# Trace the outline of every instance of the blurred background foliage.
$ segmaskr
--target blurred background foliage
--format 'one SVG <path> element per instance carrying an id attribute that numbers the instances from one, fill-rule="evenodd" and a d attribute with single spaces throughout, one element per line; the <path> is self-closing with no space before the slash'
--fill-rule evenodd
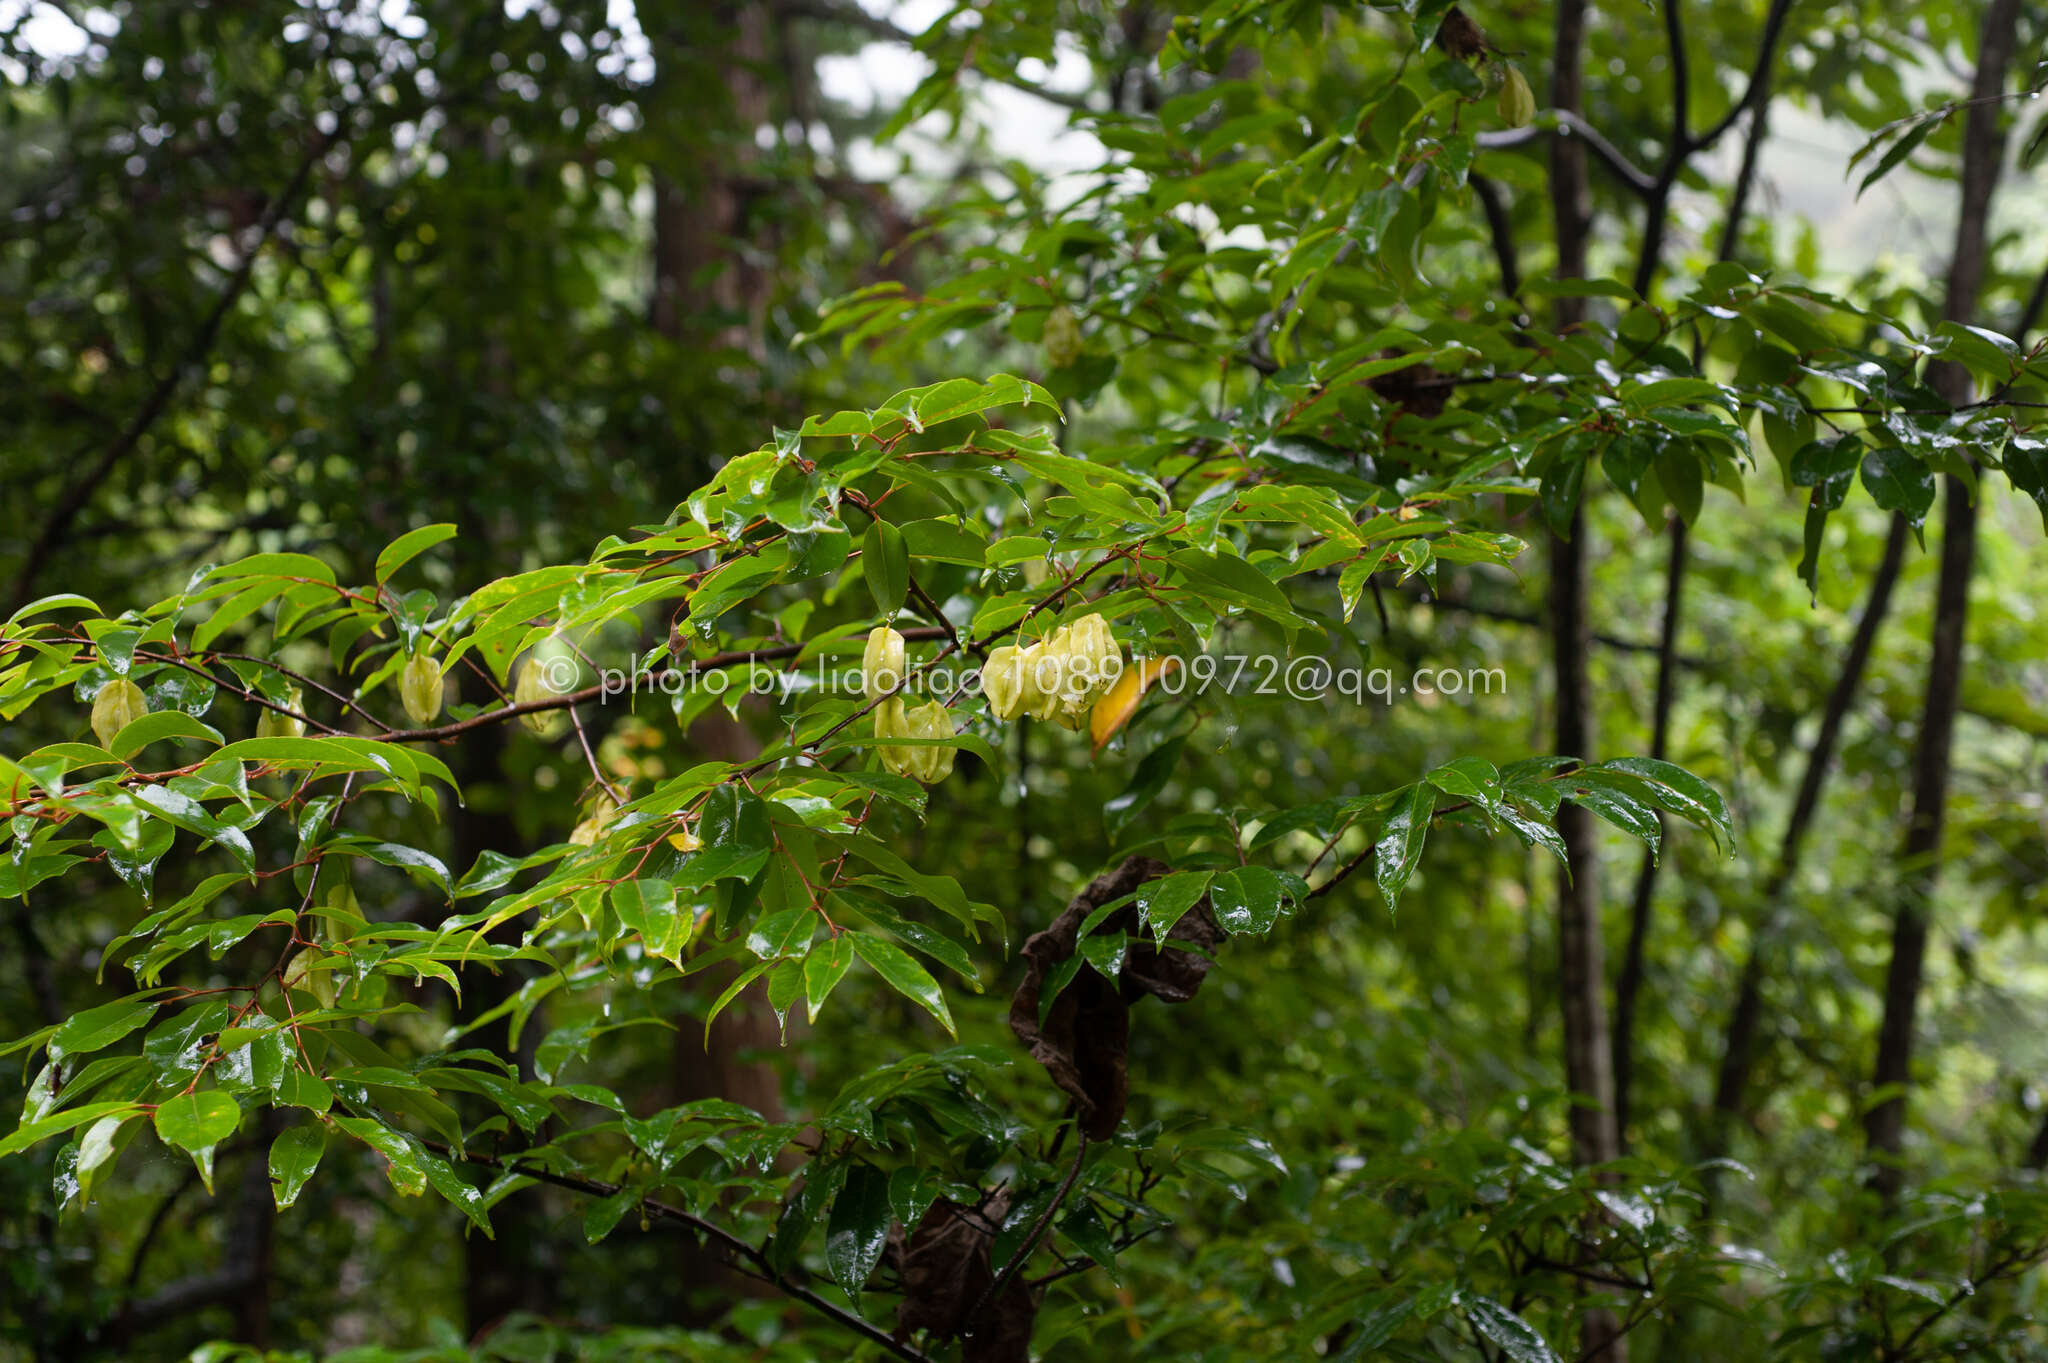
<path id="1" fill-rule="evenodd" d="M 773 428 L 951 374 L 1011 369 L 1066 399 L 1068 445 L 1110 458 L 1118 442 L 1250 402 L 1257 371 L 1215 338 L 1253 336 L 1271 301 L 1233 214 L 1230 176 L 1178 187 L 1170 165 L 1096 176 L 1096 163 L 1164 154 L 1153 128 L 1203 120 L 1211 149 L 1169 149 L 1188 178 L 1334 127 L 1414 62 L 1442 7 L 1252 6 L 1017 0 L 974 6 L 775 0 L 0 3 L 0 587 L 12 605 L 58 589 L 124 602 L 175 591 L 198 566 L 263 549 L 354 560 L 417 524 L 451 520 L 463 534 L 421 567 L 441 595 L 566 556 L 666 510 Z M 1804 495 L 1761 458 L 1696 529 L 1667 755 L 1724 790 L 1738 818 L 1736 854 L 1676 833 L 1654 895 L 1627 1140 L 1634 1187 L 1668 1189 L 1667 1227 L 1712 1212 L 1639 1348 L 1685 1359 L 1769 1346 L 1792 1358 L 2046 1357 L 2039 1269 L 1997 1267 L 2004 1209 L 2047 1155 L 2048 978 L 2039 949 L 2048 878 L 2042 783 L 2048 688 L 2039 514 L 1988 478 L 1942 892 L 1923 1003 L 1909 1208 L 1883 1230 L 1861 1191 L 1863 1114 L 1932 609 L 1935 556 L 1913 543 L 1807 851 L 1775 919 L 1756 1072 L 1732 1125 L 1713 1115 L 1721 1042 L 1809 739 L 1881 553 L 1887 518 L 1866 503 L 1836 515 L 1816 593 L 1798 577 Z M 1488 1208 L 1515 1208 L 1531 1255 L 1569 1230 L 1592 1187 L 1567 1167 L 1550 866 L 1508 840 L 1446 828 L 1393 916 L 1362 881 L 1233 951 L 1198 1003 L 1134 1030 L 1135 1122 L 1234 1121 L 1264 1139 L 1181 1189 L 1171 1224 L 1047 1303 L 1043 1357 L 1284 1357 L 1311 1323 L 1336 1357 L 1527 1358 L 1510 1335 L 1378 1334 L 1357 1275 L 1526 1288 L 1541 1266 L 1512 1262 Z M 536 1188 L 488 1243 L 443 1202 L 396 1198 L 368 1157 L 340 1157 L 273 1223 L 260 1159 L 224 1146 L 216 1197 L 172 1154 L 142 1142 L 89 1201 L 60 1208 L 49 1149 L 0 1162 L 0 1358 L 181 1357 L 214 1337 L 327 1357 L 802 1359 L 865 1356 L 779 1298 L 750 1298 L 661 1225 L 586 1244 L 581 1198 Z M 1462 752 L 1508 759 L 1552 747 L 1541 555 L 1504 570 L 1443 565 L 1431 590 L 1388 582 L 1358 606 L 1355 662 L 1505 670 L 1505 695 L 1335 703 L 1154 709 L 1094 759 L 1062 735 L 1020 728 L 1014 781 L 966 760 L 927 824 L 897 829 L 914 865 L 943 857 L 1025 935 L 1171 813 L 1385 788 Z M 1725 253 L 1762 275 L 1813 283 L 1927 325 L 1940 315 L 1961 128 L 1951 119 L 1862 200 L 1840 168 L 1866 136 L 1965 87 L 1984 5 L 1795 4 L 1770 83 L 1757 196 Z M 661 1101 L 735 1089 L 802 1119 L 873 1062 L 933 1041 L 919 1010 L 874 987 L 848 993 L 818 1027 L 736 1026 L 699 1045 L 708 995 L 674 1003 L 679 1031 L 624 1026 L 578 1061 L 596 1082 Z M 1663 591 L 1664 530 L 1618 496 L 1588 496 L 1599 749 L 1647 749 Z M 1529 277 L 1553 266 L 1542 142 L 1486 152 L 1500 221 L 1471 193 L 1442 204 L 1419 264 L 1433 298 L 1414 325 L 1501 316 L 1500 233 Z M 0 1034 L 19 1036 L 93 1001 L 96 956 L 128 910 L 104 873 L 6 915 Z M 509 737 L 462 753 L 468 803 L 443 829 L 449 863 L 554 841 L 578 818 L 582 754 Z M 1625 4 L 1591 12 L 1585 117 L 1634 168 L 1662 163 L 1670 120 L 1671 51 L 1652 10 Z M 1980 310 L 1984 324 L 2021 333 L 2045 263 L 2026 176 L 2042 115 L 2018 105 Z M 619 778 L 658 777 L 751 743 L 752 710 L 677 727 L 654 710 L 605 712 L 598 756 Z M 1680 293 L 1716 258 L 1747 123 L 1677 177 L 1660 291 Z M 1756 56 L 1763 5 L 1686 4 L 1695 129 L 1729 113 Z M 1355 270 L 1303 305 L 1302 352 L 1359 338 L 1399 295 Z M 1628 279 L 1640 252 L 1641 200 L 1596 163 L 1590 274 Z M 1548 6 L 1473 10 L 1547 103 Z M 1115 261 L 1067 210 L 1091 192 L 1128 231 L 1161 222 L 1157 253 Z M 1001 1013 L 1017 964 L 989 951 L 990 995 L 955 1008 L 965 1042 L 1011 1047 Z M 1213 334 L 1187 339 L 1131 301 L 1158 282 L 1201 289 Z M 820 329 L 827 302 L 880 285 L 913 302 L 874 331 Z M 1054 298 L 1103 305 L 1073 363 L 1049 364 L 1041 331 Z M 1605 901 L 1611 942 L 1625 938 L 1633 852 L 1614 842 Z M 1012 1105 L 1051 1121 L 1040 1075 L 990 1075 Z M 1195 732 L 1146 815 L 1144 755 Z M 2031 84 L 2045 14 L 2024 7 L 2015 84 Z M 1526 1294 L 1567 1315 L 1576 1289 L 1561 1277 Z M 1516 501 L 1502 524 L 1534 539 L 1539 512 Z M 28 1075 L 7 1069 L 0 1106 L 18 1107 Z"/>

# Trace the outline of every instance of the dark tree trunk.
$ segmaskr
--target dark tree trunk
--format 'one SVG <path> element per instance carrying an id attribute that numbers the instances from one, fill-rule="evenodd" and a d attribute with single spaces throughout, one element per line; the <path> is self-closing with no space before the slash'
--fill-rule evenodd
<path id="1" fill-rule="evenodd" d="M 1632 897 L 1629 933 L 1617 989 L 1612 1043 L 1617 1137 L 1625 1150 L 1632 1109 L 1635 1067 L 1635 1021 L 1647 967 L 1647 943 L 1653 924 L 1654 898 L 1660 863 L 1653 849 L 1644 849 Z M 1689 79 L 1683 28 L 1676 0 L 1665 7 L 1667 39 L 1671 55 L 1673 112 L 1670 145 L 1665 168 L 1651 194 L 1636 276 L 1636 291 L 1646 297 L 1659 268 L 1671 190 L 1692 154 L 1710 144 L 1726 124 L 1695 140 L 1688 129 Z M 1715 259 L 1732 260 L 1753 188 L 1761 145 L 1767 136 L 1772 70 L 1788 3 L 1777 0 L 1767 17 L 1753 73 L 1742 101 L 1752 112 Z M 1687 563 L 1688 527 L 1681 517 L 1670 518 L 1664 609 L 1658 656 L 1651 756 L 1666 760 L 1671 711 L 1675 701 L 1678 630 Z M 1693 361 L 1700 363 L 1703 338 L 1695 338 Z M 1668 834 L 1670 821 L 1659 811 L 1659 828 Z"/>
<path id="2" fill-rule="evenodd" d="M 1566 1084 L 1576 1097 L 1570 1120 L 1575 1161 L 1581 1164 L 1603 1163 L 1618 1157 L 1600 910 L 1598 845 L 1591 814 L 1575 803 L 1561 806 L 1556 825 L 1568 853 L 1558 879 L 1558 957 Z M 1549 601 L 1555 671 L 1557 747 L 1561 754 L 1591 759 L 1593 752 L 1589 679 L 1585 517 L 1576 509 L 1566 536 L 1551 535 Z M 1591 211 L 1583 139 L 1561 135 L 1550 141 L 1550 189 L 1560 278 L 1584 278 Z M 1580 112 L 1583 101 L 1581 65 L 1586 13 L 1584 0 L 1564 0 L 1557 6 L 1551 104 L 1558 111 Z M 1613 1312 L 1587 1309 L 1581 1319 L 1583 1363 L 1626 1363 L 1626 1345 Z M 1557 299 L 1557 326 L 1564 331 L 1584 320 L 1583 299 Z"/>
<path id="3" fill-rule="evenodd" d="M 1729 1131 L 1741 1113 L 1754 1067 L 1763 1017 L 1762 988 L 1776 934 L 1775 922 L 1780 899 L 1797 868 L 1804 843 L 1832 765 L 1846 718 L 1854 702 L 1901 569 L 1909 528 L 1903 518 L 1895 516 L 1864 606 L 1811 748 L 1775 863 L 1761 890 L 1758 912 L 1726 1034 L 1714 1098 L 1715 1119 L 1708 1132 L 1708 1154 L 1717 1155 L 1726 1151 Z"/>
<path id="4" fill-rule="evenodd" d="M 1863 1118 L 1867 1145 L 1876 1166 L 1872 1182 L 1888 1204 L 1895 1202 L 1903 1182 L 1902 1155 L 1913 1047 L 1913 1034 L 1939 867 L 1954 728 L 1961 696 L 1968 595 L 1974 556 L 1976 514 L 1967 483 L 1953 473 L 1945 479 L 1943 535 L 1928 678 L 1915 757 L 1911 812 L 1900 865 L 1901 880 L 1872 1083 L 1879 1097 Z M 1945 319 L 1967 323 L 1974 315 L 1986 266 L 1989 205 L 2002 168 L 2005 145 L 2003 94 L 2016 43 L 2019 0 L 1991 0 L 1984 17 L 1963 142 L 1962 193 L 1955 248 L 1948 274 Z M 1930 373 L 1930 384 L 1953 405 L 1972 397 L 1971 379 L 1959 367 L 1943 362 Z"/>
<path id="5" fill-rule="evenodd" d="M 1597 835 L 1590 812 L 1575 803 L 1560 807 L 1556 824 L 1568 852 L 1558 876 L 1559 989 L 1563 1017 L 1566 1082 L 1572 1093 L 1590 1101 L 1575 1104 L 1570 1117 L 1575 1155 L 1581 1164 L 1603 1163 L 1619 1155 L 1614 1119 L 1600 908 L 1600 868 Z M 1551 607 L 1557 698 L 1557 749 L 1562 754 L 1590 759 L 1593 753 L 1586 606 L 1586 535 L 1582 516 L 1574 516 L 1571 538 L 1553 537 L 1551 544 Z"/>
<path id="6" fill-rule="evenodd" d="M 1616 983 L 1612 1054 L 1617 1140 L 1625 1144 L 1632 1098 L 1635 1020 L 1646 969 L 1646 954 L 1659 861 L 1654 853 L 1646 848 L 1637 877 L 1631 903 L 1630 925 L 1622 966 Z M 1674 515 L 1670 522 L 1664 610 L 1660 633 L 1650 755 L 1657 760 L 1667 759 L 1671 710 L 1675 699 L 1677 648 L 1689 532 L 1683 519 Z M 1658 819 L 1668 835 L 1668 823 L 1659 812 Z"/>

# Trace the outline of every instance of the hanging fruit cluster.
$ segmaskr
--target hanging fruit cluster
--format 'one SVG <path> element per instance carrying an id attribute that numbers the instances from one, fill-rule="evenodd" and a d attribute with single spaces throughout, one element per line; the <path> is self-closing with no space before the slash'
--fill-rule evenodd
<path id="1" fill-rule="evenodd" d="M 1022 716 L 1043 720 L 1050 719 L 1073 731 L 1083 728 L 1095 703 L 1109 690 L 1123 670 L 1121 650 L 1102 615 L 1092 613 L 1062 627 L 1037 644 L 999 647 L 991 652 L 982 670 L 982 686 L 995 718 L 1006 721 Z"/>
<path id="2" fill-rule="evenodd" d="M 994 719 L 1007 722 L 1023 717 L 1054 721 L 1075 732 L 1088 726 L 1090 714 L 1125 670 L 1121 650 L 1103 616 L 1094 612 L 1063 626 L 1036 644 L 1003 646 L 991 651 L 981 669 L 981 683 Z M 941 700 L 909 705 L 900 693 L 907 674 L 904 636 L 885 625 L 870 631 L 863 656 L 862 673 L 865 697 L 879 703 L 873 715 L 876 739 L 949 739 L 955 734 L 953 719 Z M 929 785 L 945 778 L 952 769 L 956 750 L 950 747 L 885 744 L 879 750 L 884 769 Z"/>
<path id="3" fill-rule="evenodd" d="M 951 739 L 956 731 L 944 703 L 936 699 L 910 707 L 899 692 L 906 675 L 906 653 L 903 635 L 884 625 L 870 632 L 863 657 L 863 690 L 869 701 L 881 700 L 874 714 L 874 731 L 876 739 Z M 952 770 L 956 752 L 951 746 L 909 746 L 885 744 L 878 749 L 884 768 L 894 775 L 910 777 L 930 786 L 945 778 Z"/>

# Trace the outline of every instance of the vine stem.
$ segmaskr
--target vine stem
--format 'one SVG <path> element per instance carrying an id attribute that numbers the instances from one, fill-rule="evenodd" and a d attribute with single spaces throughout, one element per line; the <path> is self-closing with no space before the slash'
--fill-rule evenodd
<path id="1" fill-rule="evenodd" d="M 640 1198 L 639 1205 L 652 1215 L 684 1225 L 721 1244 L 739 1260 L 734 1268 L 774 1287 L 908 1363 L 931 1363 L 928 1356 L 901 1342 L 873 1323 L 776 1271 L 769 1263 L 765 1251 L 729 1230 L 675 1206 L 650 1198 Z M 608 1197 L 620 1192 L 620 1185 L 573 1175 L 560 1174 L 518 1161 L 465 1151 L 433 1139 L 417 1138 L 424 1147 L 451 1159 L 506 1171 L 586 1195 Z"/>
<path id="2" fill-rule="evenodd" d="M 971 1323 L 991 1301 L 997 1300 L 1002 1292 L 1016 1276 L 1033 1253 L 1077 1179 L 1090 1144 L 1086 1131 L 1080 1131 L 1076 1151 L 1065 1178 L 1053 1197 L 1013 1256 L 982 1294 L 965 1318 Z"/>

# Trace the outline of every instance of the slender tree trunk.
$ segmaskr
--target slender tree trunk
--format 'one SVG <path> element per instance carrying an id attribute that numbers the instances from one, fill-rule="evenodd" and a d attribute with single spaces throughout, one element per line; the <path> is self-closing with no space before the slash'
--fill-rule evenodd
<path id="1" fill-rule="evenodd" d="M 1557 828 L 1567 851 L 1558 879 L 1558 961 L 1566 1084 L 1575 1096 L 1570 1118 L 1574 1157 L 1580 1165 L 1605 1163 L 1618 1156 L 1600 907 L 1600 872 L 1597 836 L 1589 810 L 1568 802 L 1558 811 Z M 1578 508 L 1565 534 L 1550 536 L 1549 606 L 1555 675 L 1557 751 L 1590 760 L 1594 751 L 1588 666 L 1590 641 L 1587 602 L 1587 533 L 1583 508 Z M 1550 185 L 1559 278 L 1584 278 L 1591 215 L 1586 156 L 1581 138 L 1560 136 L 1550 140 Z M 1585 0 L 1562 0 L 1557 9 L 1550 105 L 1560 111 L 1580 112 L 1583 102 L 1582 59 L 1586 14 Z M 1628 1350 L 1613 1312 L 1590 1308 L 1581 1314 L 1582 1363 L 1625 1363 Z M 1564 331 L 1584 321 L 1583 299 L 1557 299 L 1557 326 Z"/>
<path id="2" fill-rule="evenodd" d="M 1647 967 L 1647 948 L 1660 863 L 1654 849 L 1644 849 L 1631 902 L 1630 928 L 1617 985 L 1613 1047 L 1617 1134 L 1625 1149 L 1632 1110 L 1635 1066 L 1635 1021 Z M 1688 80 L 1684 36 L 1675 0 L 1665 10 L 1673 74 L 1672 152 L 1650 203 L 1636 280 L 1638 292 L 1646 296 L 1659 268 L 1670 192 L 1695 145 L 1687 127 Z M 1773 63 L 1783 21 L 1783 6 L 1774 5 L 1760 42 L 1757 62 L 1744 99 L 1752 112 L 1717 251 L 1717 262 L 1733 259 L 1754 184 L 1761 146 L 1767 135 Z M 1651 756 L 1666 760 L 1671 710 L 1675 702 L 1678 631 L 1687 565 L 1688 526 L 1676 515 L 1670 519 L 1664 610 L 1658 655 Z M 1702 339 L 1696 337 L 1693 356 L 1695 366 L 1701 359 Z M 1659 811 L 1659 827 L 1668 835 L 1670 820 Z"/>
<path id="3" fill-rule="evenodd" d="M 650 110 L 651 125 L 674 145 L 694 153 L 665 165 L 657 176 L 649 324 L 656 334 L 690 349 L 739 351 L 759 360 L 765 356 L 764 320 L 771 280 L 731 246 L 751 234 L 747 169 L 755 154 L 754 131 L 776 120 L 776 92 L 763 77 L 784 38 L 773 6 L 743 0 L 643 0 L 638 15 L 654 46 L 658 70 Z M 743 991 L 705 1032 L 686 1024 L 676 1034 L 671 1057 L 671 1102 L 726 1098 L 777 1122 L 783 1115 L 781 1074 L 769 1060 L 783 1039 L 763 986 Z M 732 1272 L 712 1247 L 690 1245 L 676 1264 L 683 1295 L 675 1317 L 683 1323 L 710 1322 L 736 1297 L 758 1294 L 758 1286 Z M 759 746 L 744 723 L 716 708 L 696 720 L 686 738 L 706 760 L 744 761 L 759 754 Z M 721 973 L 700 983 L 713 997 L 731 978 Z M 723 100 L 707 99 L 701 85 L 708 80 L 723 85 Z M 691 487 L 709 474 L 709 467 L 687 472 Z"/>
<path id="4" fill-rule="evenodd" d="M 1657 855 L 1646 849 L 1636 880 L 1631 905 L 1630 926 L 1621 969 L 1616 985 L 1612 1044 L 1617 1138 L 1625 1143 L 1632 1098 L 1635 1017 L 1646 969 L 1646 956 L 1658 866 Z M 1672 515 L 1668 531 L 1669 543 L 1663 616 L 1660 634 L 1650 756 L 1663 761 L 1668 755 L 1670 719 L 1675 697 L 1677 647 L 1687 554 L 1688 529 L 1682 517 Z M 1668 825 L 1660 811 L 1658 818 L 1668 835 Z"/>
<path id="5" fill-rule="evenodd" d="M 1871 1182 L 1889 1205 L 1895 1203 L 1904 1179 L 1901 1164 L 1916 1015 L 1940 861 L 1955 720 L 1960 705 L 1968 596 L 1974 556 L 1976 514 L 1967 483 L 1953 473 L 1945 478 L 1943 535 L 1928 678 L 1915 757 L 1911 812 L 1900 865 L 1901 878 L 1872 1084 L 1879 1098 L 1864 1115 L 1865 1137 L 1876 1168 Z M 1991 0 L 1984 17 L 1963 142 L 1962 193 L 1955 248 L 1948 274 L 1945 319 L 1965 323 L 1974 316 L 1986 266 L 1989 205 L 2002 168 L 2005 145 L 2003 94 L 2016 41 L 2019 0 Z M 1930 374 L 1930 384 L 1953 405 L 1970 400 L 1972 383 L 1962 369 L 1944 362 Z"/>
<path id="6" fill-rule="evenodd" d="M 1567 860 L 1559 875 L 1559 983 L 1563 1016 L 1566 1080 L 1572 1091 L 1591 1103 L 1574 1106 L 1571 1122 L 1576 1156 L 1581 1163 L 1599 1163 L 1616 1157 L 1599 904 L 1599 858 L 1591 814 L 1574 803 L 1560 808 L 1557 826 L 1567 848 Z M 1557 750 L 1563 754 L 1590 759 L 1593 749 L 1588 661 L 1589 645 L 1584 514 L 1576 510 L 1567 533 L 1550 537 L 1549 605 L 1555 675 Z M 1580 138 L 1556 137 L 1550 143 L 1551 199 L 1560 278 L 1584 278 L 1591 213 L 1585 150 Z M 1566 0 L 1558 6 L 1551 100 L 1553 108 L 1578 112 L 1583 102 L 1581 63 L 1586 11 L 1584 0 Z M 1561 331 L 1584 321 L 1583 299 L 1557 299 L 1557 323 Z"/>
<path id="7" fill-rule="evenodd" d="M 235 1339 L 261 1352 L 271 1346 L 271 1301 L 274 1293 L 276 1209 L 269 1174 L 269 1149 L 280 1127 L 278 1110 L 266 1109 L 257 1121 L 253 1145 L 246 1158 L 227 1250 L 231 1262 L 224 1265 L 225 1270 L 244 1269 L 249 1277 L 249 1287 L 236 1294 L 231 1303 L 236 1320 Z"/>
<path id="8" fill-rule="evenodd" d="M 1831 769 L 1845 721 L 1860 689 L 1878 631 L 1886 615 L 1901 568 L 1910 528 L 1902 517 L 1893 516 L 1882 558 L 1872 579 L 1866 601 L 1814 739 L 1776 859 L 1759 896 L 1759 911 L 1728 1025 L 1717 1080 L 1707 1154 L 1725 1153 L 1729 1132 L 1741 1112 L 1754 1067 L 1763 1014 L 1762 986 L 1776 937 L 1776 917 L 1783 892 L 1796 871 L 1805 840 Z"/>
<path id="9" fill-rule="evenodd" d="M 1564 1026 L 1565 1069 L 1568 1087 L 1584 1101 L 1574 1104 L 1571 1123 L 1575 1156 L 1580 1164 L 1602 1163 L 1618 1157 L 1600 913 L 1600 865 L 1596 831 L 1589 811 L 1570 803 L 1559 808 L 1557 825 L 1568 855 L 1558 877 L 1559 988 Z M 1557 699 L 1557 748 L 1562 754 L 1590 758 L 1593 752 L 1586 608 L 1586 537 L 1582 516 L 1574 516 L 1571 538 L 1553 537 L 1551 545 L 1551 608 Z"/>

